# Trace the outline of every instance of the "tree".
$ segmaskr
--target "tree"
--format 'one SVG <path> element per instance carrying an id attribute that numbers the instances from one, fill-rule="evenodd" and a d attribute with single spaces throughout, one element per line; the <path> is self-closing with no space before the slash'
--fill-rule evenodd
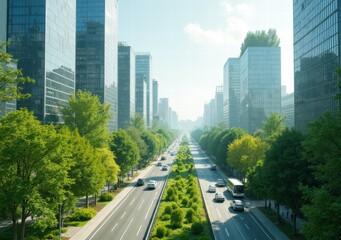
<path id="1" fill-rule="evenodd" d="M 268 143 L 270 144 L 274 141 L 275 141 L 277 137 L 281 135 L 281 133 L 287 128 L 284 124 L 285 117 L 279 114 L 274 112 L 275 113 L 272 113 L 270 117 L 265 120 L 262 125 L 262 128 L 258 131 L 257 131 L 255 135 L 258 136 Z"/>
<path id="2" fill-rule="evenodd" d="M 141 132 L 143 132 L 146 128 L 145 120 L 144 120 L 143 116 L 139 115 L 141 114 L 136 113 L 131 119 L 130 117 L 130 120 L 128 124 L 128 127 L 133 127 L 137 129 Z"/>
<path id="3" fill-rule="evenodd" d="M 138 164 L 139 156 L 138 147 L 137 145 L 131 138 L 127 133 L 127 132 L 122 129 L 118 130 L 112 134 L 111 139 L 109 144 L 110 148 L 111 151 L 115 154 L 116 158 L 116 162 L 120 167 L 120 174 L 121 178 L 126 175 L 128 171 Z"/>
<path id="4" fill-rule="evenodd" d="M 21 239 L 25 239 L 25 221 L 27 217 L 33 215 L 38 216 L 37 223 L 45 227 L 56 225 L 56 220 L 54 216 L 55 210 L 64 194 L 63 189 L 71 183 L 68 176 L 68 172 L 72 164 L 69 154 L 69 149 L 65 140 L 61 135 L 57 133 L 53 126 L 44 126 L 29 112 L 25 108 L 14 112 L 11 112 L 0 121 L 0 208 L 5 210 L 6 214 L 11 218 L 13 225 L 13 239 L 17 239 L 16 231 L 17 227 L 17 212 L 21 214 Z"/>
<path id="5" fill-rule="evenodd" d="M 78 129 L 79 134 L 87 139 L 93 146 L 98 148 L 107 147 L 109 139 L 108 126 L 108 121 L 110 117 L 109 111 L 110 107 L 109 105 L 104 103 L 100 103 L 99 97 L 93 95 L 89 92 L 78 90 L 75 97 L 72 95 L 69 100 L 69 104 L 62 108 L 63 119 L 64 119 L 66 125 L 72 130 Z"/>
<path id="6" fill-rule="evenodd" d="M 128 126 L 125 130 L 132 139 L 137 145 L 139 150 L 139 163 L 141 166 L 145 165 L 148 153 L 148 148 L 146 143 L 142 138 L 142 132 L 141 132 L 136 128 L 133 126 Z"/>
<path id="7" fill-rule="evenodd" d="M 120 171 L 120 169 L 118 165 L 116 164 L 115 159 L 113 152 L 106 148 L 101 148 L 103 149 L 97 149 L 98 152 L 102 163 L 105 168 L 106 174 L 106 181 L 108 188 L 108 193 L 109 191 L 109 185 L 112 184 L 116 183 L 118 179 L 117 177 Z"/>
<path id="8" fill-rule="evenodd" d="M 340 111 L 333 113 L 326 113 L 320 118 L 309 124 L 309 130 L 306 138 L 304 142 L 304 146 L 308 160 L 313 171 L 314 181 L 312 184 L 308 184 L 302 188 L 304 192 L 304 198 L 308 201 L 302 208 L 304 214 L 307 219 L 307 223 L 303 228 L 304 235 L 309 239 L 317 240 L 328 239 L 341 239 L 341 233 L 340 224 L 341 220 L 341 177 L 340 179 L 341 165 L 341 115 Z"/>
<path id="9" fill-rule="evenodd" d="M 241 51 L 240 56 L 242 56 L 248 47 L 279 47 L 280 43 L 280 40 L 277 34 L 275 29 L 269 29 L 267 33 L 264 30 L 260 31 L 252 32 L 248 32 L 241 46 Z"/>
<path id="10" fill-rule="evenodd" d="M 14 100 L 19 99 L 26 99 L 30 97 L 30 93 L 22 93 L 22 89 L 21 85 L 29 83 L 34 83 L 34 80 L 29 77 L 24 77 L 21 70 L 17 69 L 14 69 L 10 67 L 2 68 L 12 62 L 16 62 L 9 53 L 5 53 L 6 43 L 0 43 L 0 103 Z"/>

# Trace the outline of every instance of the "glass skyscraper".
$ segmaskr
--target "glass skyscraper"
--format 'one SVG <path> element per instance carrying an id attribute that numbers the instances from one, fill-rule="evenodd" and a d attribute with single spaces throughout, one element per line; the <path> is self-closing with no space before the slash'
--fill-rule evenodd
<path id="1" fill-rule="evenodd" d="M 152 99 L 153 95 L 152 94 L 152 56 L 148 53 L 136 53 L 136 65 L 135 63 L 136 70 L 136 110 L 141 116 L 145 116 L 147 126 L 151 126 L 153 110 L 152 107 L 153 100 Z M 142 98 L 145 96 L 141 93 L 141 89 L 146 81 L 146 102 L 144 103 Z M 146 109 L 144 109 L 144 105 L 146 103 Z"/>
<path id="2" fill-rule="evenodd" d="M 153 119 L 155 118 L 157 119 L 159 114 L 158 97 L 158 80 L 157 82 L 154 78 L 153 83 Z"/>
<path id="3" fill-rule="evenodd" d="M 295 128 L 302 131 L 307 131 L 307 123 L 318 118 L 325 112 L 339 109 L 339 102 L 335 99 L 335 95 L 340 91 L 338 87 L 338 78 L 336 74 L 336 69 L 340 67 L 340 26 L 341 2 L 337 0 L 309 1 L 302 0 L 293 0 L 294 20 L 294 62 L 295 82 L 294 87 L 295 109 Z"/>
<path id="4" fill-rule="evenodd" d="M 135 55 L 131 47 L 126 45 L 122 43 L 119 43 L 118 48 L 118 128 L 124 128 L 129 121 L 131 117 L 135 116 Z"/>
<path id="5" fill-rule="evenodd" d="M 38 119 L 44 123 L 57 122 L 63 121 L 60 116 L 59 108 L 67 103 L 71 94 L 74 94 L 75 86 L 75 36 L 76 14 L 76 0 L 62 0 L 58 1 L 52 0 L 8 0 L 8 8 L 7 37 L 10 44 L 7 50 L 18 62 L 17 67 L 22 70 L 23 74 L 36 80 L 34 84 L 23 85 L 23 93 L 31 93 L 31 97 L 27 100 L 18 101 L 18 108 L 25 107 L 34 112 Z"/>
<path id="6" fill-rule="evenodd" d="M 240 118 L 241 127 L 248 131 L 250 134 L 261 128 L 263 122 L 274 112 L 281 113 L 281 53 L 279 47 L 248 47 L 240 59 L 240 101 L 241 105 Z"/>
<path id="7" fill-rule="evenodd" d="M 77 0 L 76 48 L 76 90 L 80 89 L 92 92 L 92 94 L 99 96 L 100 101 L 111 105 L 110 111 L 111 117 L 109 120 L 109 131 L 114 131 L 117 127 L 117 50 L 117 28 L 118 0 Z"/>

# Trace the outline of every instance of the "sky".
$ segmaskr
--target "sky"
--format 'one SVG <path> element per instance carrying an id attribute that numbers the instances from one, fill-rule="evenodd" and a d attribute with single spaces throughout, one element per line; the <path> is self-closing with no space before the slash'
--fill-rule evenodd
<path id="1" fill-rule="evenodd" d="M 214 97 L 216 86 L 223 85 L 223 67 L 228 58 L 239 57 L 241 45 L 248 31 L 264 30 L 266 31 L 270 28 L 275 28 L 281 41 L 281 81 L 287 88 L 288 93 L 293 92 L 293 32 L 292 1 L 282 0 L 119 0 L 118 29 L 118 40 L 124 42 L 133 48 L 134 52 L 149 52 L 152 57 L 152 78 L 159 82 L 159 98 L 169 98 L 170 107 L 177 112 L 180 120 L 194 120 L 203 115 L 204 105 Z"/>

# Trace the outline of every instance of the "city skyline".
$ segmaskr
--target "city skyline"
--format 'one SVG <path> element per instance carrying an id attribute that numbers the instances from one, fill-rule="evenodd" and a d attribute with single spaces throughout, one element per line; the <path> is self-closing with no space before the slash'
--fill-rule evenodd
<path id="1" fill-rule="evenodd" d="M 119 2 L 119 17 L 118 40 L 127 42 L 137 51 L 150 52 L 153 57 L 153 77 L 158 79 L 160 85 L 159 96 L 169 98 L 169 103 L 178 114 L 180 120 L 188 119 L 193 120 L 203 115 L 204 106 L 214 95 L 215 87 L 223 84 L 223 68 L 227 58 L 239 57 L 240 47 L 248 31 L 265 30 L 275 28 L 281 40 L 282 62 L 282 79 L 281 84 L 286 86 L 289 93 L 293 91 L 293 41 L 292 18 L 292 3 L 287 1 L 277 2 L 262 0 L 255 3 L 249 0 L 242 0 L 237 3 L 226 0 L 218 0 L 193 2 L 167 1 L 156 3 L 149 0 L 142 0 L 137 3 L 129 0 Z"/>

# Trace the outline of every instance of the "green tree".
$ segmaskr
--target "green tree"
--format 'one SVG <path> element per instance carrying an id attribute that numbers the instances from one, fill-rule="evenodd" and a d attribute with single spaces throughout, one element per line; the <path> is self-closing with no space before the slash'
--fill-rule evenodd
<path id="1" fill-rule="evenodd" d="M 340 176 L 341 168 L 341 112 L 334 113 L 326 113 L 320 118 L 309 124 L 309 131 L 305 140 L 304 145 L 309 163 L 312 169 L 315 182 L 304 187 L 304 197 L 308 202 L 302 209 L 304 214 L 307 219 L 307 223 L 303 228 L 303 232 L 306 237 L 313 240 L 332 239 L 341 239 L 341 229 L 340 225 L 341 219 L 341 180 Z"/>
<path id="2" fill-rule="evenodd" d="M 16 62 L 11 55 L 5 52 L 6 43 L 0 43 L 0 103 L 10 101 L 17 99 L 26 99 L 30 97 L 30 93 L 23 93 L 22 91 L 23 89 L 21 85 L 29 83 L 34 83 L 34 80 L 29 77 L 24 77 L 20 69 L 14 69 L 10 67 L 2 68 L 7 65 L 11 63 Z"/>
<path id="3" fill-rule="evenodd" d="M 139 151 L 139 164 L 140 166 L 144 166 L 147 162 L 146 157 L 148 154 L 148 148 L 146 143 L 142 138 L 142 132 L 133 126 L 128 126 L 125 130 L 129 135 L 136 144 L 137 142 L 137 144 Z"/>
<path id="4" fill-rule="evenodd" d="M 113 152 L 106 148 L 102 148 L 97 150 L 101 159 L 101 161 L 102 163 L 105 168 L 106 174 L 106 181 L 108 189 L 108 193 L 109 191 L 110 184 L 113 184 L 117 182 L 118 178 L 117 176 L 119 175 L 120 169 L 118 165 L 116 164 L 115 159 Z"/>
<path id="5" fill-rule="evenodd" d="M 275 112 L 271 114 L 271 116 L 264 121 L 260 130 L 255 133 L 256 136 L 258 136 L 268 143 L 270 144 L 275 141 L 277 137 L 281 135 L 281 134 L 286 128 L 285 124 L 284 126 L 285 117 Z"/>
<path id="6" fill-rule="evenodd" d="M 115 154 L 116 158 L 116 162 L 120 167 L 120 174 L 121 178 L 126 175 L 128 171 L 138 164 L 139 156 L 138 147 L 137 145 L 127 133 L 127 132 L 122 129 L 120 129 L 112 134 L 110 144 L 109 142 L 110 150 Z"/>
<path id="7" fill-rule="evenodd" d="M 75 97 L 72 95 L 69 100 L 69 105 L 62 107 L 62 112 L 65 123 L 71 130 L 77 129 L 80 135 L 85 137 L 94 147 L 100 148 L 107 147 L 109 139 L 108 125 L 108 121 L 110 117 L 109 111 L 110 107 L 109 105 L 100 103 L 99 97 L 94 95 L 89 92 L 78 90 Z"/>
<path id="8" fill-rule="evenodd" d="M 240 56 L 242 56 L 248 47 L 279 47 L 280 43 L 280 40 L 275 29 L 269 29 L 266 33 L 263 29 L 262 31 L 248 32 L 241 46 L 241 51 Z"/>
<path id="9" fill-rule="evenodd" d="M 68 172 L 72 164 L 70 160 L 69 149 L 67 143 L 62 135 L 58 134 L 53 126 L 43 126 L 26 108 L 10 113 L 0 121 L 0 208 L 5 210 L 6 214 L 11 218 L 13 225 L 13 239 L 17 239 L 17 213 L 20 213 L 21 223 L 21 240 L 25 239 L 25 219 L 32 215 L 37 216 L 37 223 L 41 227 L 56 226 L 56 220 L 54 216 L 56 208 L 64 195 L 63 190 L 65 186 L 71 184 L 71 180 L 68 177 Z"/>
<path id="10" fill-rule="evenodd" d="M 141 132 L 143 132 L 146 128 L 146 124 L 144 118 L 140 114 L 136 113 L 131 119 L 130 117 L 130 120 L 127 126 L 129 127 L 133 127 L 137 129 Z"/>

